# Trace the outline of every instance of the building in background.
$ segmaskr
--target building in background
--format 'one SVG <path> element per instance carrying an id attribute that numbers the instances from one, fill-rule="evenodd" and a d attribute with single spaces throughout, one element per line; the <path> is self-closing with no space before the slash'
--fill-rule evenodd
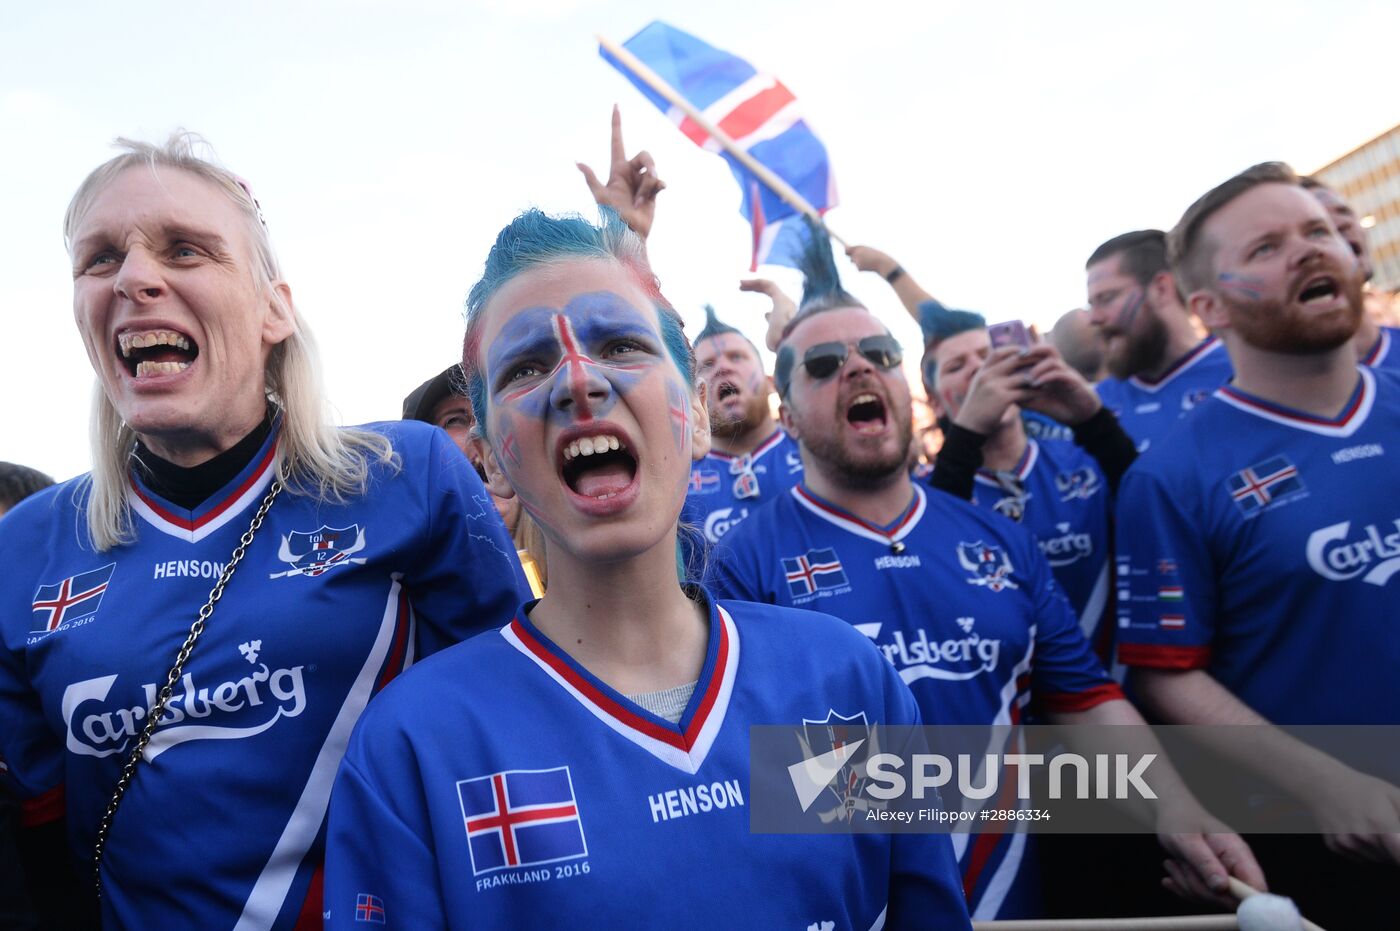
<path id="1" fill-rule="evenodd" d="M 1400 289 L 1400 124 L 1312 173 L 1343 197 L 1357 214 L 1368 238 L 1374 269 L 1371 286 L 1375 291 L 1394 292 Z"/>

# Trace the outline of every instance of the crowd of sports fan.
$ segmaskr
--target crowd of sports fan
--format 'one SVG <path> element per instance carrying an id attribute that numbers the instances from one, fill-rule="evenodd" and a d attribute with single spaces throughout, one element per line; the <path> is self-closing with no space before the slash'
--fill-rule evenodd
<path id="1" fill-rule="evenodd" d="M 945 305 L 900 261 L 869 245 L 845 250 L 859 272 L 883 278 L 919 325 L 924 344 L 908 348 L 842 285 L 829 238 L 813 223 L 798 297 L 756 278 L 741 287 L 768 295 L 769 373 L 756 343 L 713 308 L 689 339 L 646 258 L 661 182 L 648 154 L 627 155 L 616 113 L 607 179 L 580 165 L 602 220 L 522 214 L 503 228 L 469 297 L 463 355 L 404 398 L 401 421 L 346 430 L 328 423 L 311 340 L 249 187 L 179 135 L 163 146 L 132 142 L 83 181 L 64 221 L 77 320 L 98 378 L 92 473 L 58 485 L 31 469 L 0 463 L 0 717 L 0 923 L 8 927 L 345 927 L 716 926 L 967 927 L 969 919 L 1183 913 L 1231 907 L 1230 878 L 1285 893 L 1325 927 L 1386 927 L 1400 908 L 1400 790 L 1266 725 L 1399 725 L 1400 477 L 1387 457 L 1400 438 L 1400 334 L 1366 311 L 1371 266 L 1363 229 L 1339 194 L 1275 161 L 1250 167 L 1200 196 L 1173 229 L 1114 234 L 1086 256 L 1086 303 L 1048 333 Z M 748 726 L 862 712 L 869 724 L 1260 724 L 1215 749 L 1315 823 L 1314 835 L 1237 835 L 1163 763 L 1164 804 L 1146 834 L 1055 837 L 1002 833 L 844 838 L 752 835 L 737 787 L 681 818 L 665 795 L 747 782 Z M 918 394 L 935 414 L 936 443 L 915 435 Z M 920 392 L 905 378 L 917 349 Z"/>

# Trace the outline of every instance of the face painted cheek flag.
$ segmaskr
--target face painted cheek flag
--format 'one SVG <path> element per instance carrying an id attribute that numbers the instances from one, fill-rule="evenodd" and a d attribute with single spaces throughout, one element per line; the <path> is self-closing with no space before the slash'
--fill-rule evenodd
<path id="1" fill-rule="evenodd" d="M 837 204 L 835 184 L 824 145 L 805 123 L 793 93 L 772 75 L 762 73 L 744 60 L 657 20 L 623 43 L 623 47 L 643 62 L 754 158 L 784 180 L 822 214 Z M 753 233 L 752 271 L 762 264 L 777 264 L 795 267 L 809 233 L 797 210 L 765 185 L 702 128 L 603 48 L 600 55 L 620 71 L 696 144 L 726 159 L 742 191 L 741 214 L 750 221 Z"/>

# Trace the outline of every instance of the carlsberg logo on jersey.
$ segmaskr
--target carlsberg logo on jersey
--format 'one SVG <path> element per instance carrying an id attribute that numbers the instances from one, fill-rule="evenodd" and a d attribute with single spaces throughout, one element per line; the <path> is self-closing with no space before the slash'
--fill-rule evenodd
<path id="1" fill-rule="evenodd" d="M 1052 567 L 1061 567 L 1069 565 L 1091 555 L 1093 551 L 1093 543 L 1089 534 L 1072 532 L 1069 522 L 1061 522 L 1056 525 L 1059 536 L 1038 540 L 1040 549 Z"/>
<path id="2" fill-rule="evenodd" d="M 270 729 L 281 717 L 297 717 L 305 709 L 307 699 L 302 666 L 273 669 L 261 662 L 245 676 L 214 685 L 198 684 L 191 673 L 186 673 L 175 689 L 144 756 L 149 761 L 176 744 L 203 739 L 243 739 Z M 143 728 L 145 718 L 156 701 L 161 686 L 153 682 L 142 685 L 142 702 L 133 705 L 113 707 L 106 701 L 119 675 L 107 675 L 73 683 L 63 692 L 62 711 L 67 729 L 67 749 L 74 754 L 101 758 L 124 752 Z M 253 665 L 259 653 L 250 643 L 240 646 L 241 657 Z M 236 713 L 239 724 L 227 723 Z"/>
<path id="3" fill-rule="evenodd" d="M 1306 548 L 1308 565 L 1322 577 L 1334 581 L 1344 581 L 1360 576 L 1364 582 L 1383 587 L 1400 569 L 1400 520 L 1394 520 L 1390 526 L 1381 528 L 1373 524 L 1359 530 L 1353 539 L 1350 521 L 1344 521 L 1313 532 L 1309 537 Z M 1383 530 L 1392 530 L 1383 536 Z"/>
<path id="4" fill-rule="evenodd" d="M 855 624 L 856 629 L 871 639 L 907 684 L 926 678 L 947 681 L 965 681 L 996 669 L 1002 640 L 982 637 L 974 630 L 974 617 L 960 617 L 955 620 L 965 636 L 931 641 L 926 630 L 920 627 L 916 634 L 906 637 L 905 632 L 896 627 L 889 642 L 881 642 L 881 630 L 884 625 L 880 622 Z"/>
<path id="5" fill-rule="evenodd" d="M 734 508 L 722 508 L 714 511 L 706 518 L 703 529 L 704 534 L 707 540 L 712 543 L 718 543 L 722 537 L 748 516 L 748 508 L 739 508 L 736 515 Z"/>

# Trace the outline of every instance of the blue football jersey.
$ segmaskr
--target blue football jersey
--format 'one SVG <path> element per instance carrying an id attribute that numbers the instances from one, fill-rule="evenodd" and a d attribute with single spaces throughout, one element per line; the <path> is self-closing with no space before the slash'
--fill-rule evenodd
<path id="1" fill-rule="evenodd" d="M 1400 338 L 1400 329 L 1389 327 L 1381 327 L 1379 335 L 1376 341 L 1360 361 L 1365 365 L 1375 368 L 1381 368 L 1393 370 L 1400 370 L 1400 348 L 1394 345 Z"/>
<path id="2" fill-rule="evenodd" d="M 336 768 L 356 720 L 370 698 L 414 659 L 501 623 L 528 592 L 500 518 L 470 464 L 442 431 L 412 421 L 368 427 L 391 438 L 398 463 L 371 465 L 368 493 L 339 504 L 319 503 L 285 489 L 273 504 L 197 642 L 114 820 L 104 857 L 103 924 L 128 928 L 291 928 L 301 913 L 319 914 L 313 879 L 323 856 L 323 825 Z M 0 553 L 6 576 L 0 600 L 0 772 L 11 790 L 31 799 L 63 793 L 76 863 L 89 864 L 98 825 L 132 745 L 198 611 L 267 492 L 277 468 L 280 421 L 246 469 L 192 512 L 162 499 L 133 476 L 129 491 L 135 541 L 98 553 L 87 538 L 81 479 L 57 486 L 27 500 L 3 519 Z"/>
<path id="3" fill-rule="evenodd" d="M 687 496 L 681 519 L 700 530 L 709 544 L 715 544 L 759 505 L 784 493 L 802 478 L 803 468 L 799 446 L 781 428 L 747 456 L 734 456 L 714 450 L 692 465 Z"/>
<path id="4" fill-rule="evenodd" d="M 1172 669 L 1204 669 L 1257 712 L 1279 724 L 1400 724 L 1400 693 L 1394 678 L 1400 667 L 1400 582 L 1392 578 L 1400 569 L 1400 474 L 1389 457 L 1400 445 L 1400 375 L 1362 368 L 1355 394 L 1340 416 L 1330 421 L 1274 405 L 1227 385 L 1201 405 L 1161 447 L 1140 458 L 1124 477 L 1119 496 L 1118 572 L 1119 659 L 1126 664 Z"/>
<path id="5" fill-rule="evenodd" d="M 1144 452 L 1156 441 L 1166 435 L 1183 416 L 1233 376 L 1233 370 L 1228 356 L 1219 340 L 1209 336 L 1172 365 L 1164 375 L 1152 382 L 1133 375 L 1127 379 L 1106 378 L 1095 386 L 1103 402 L 1118 418 L 1124 430 L 1137 444 L 1139 452 Z"/>
<path id="6" fill-rule="evenodd" d="M 1112 624 L 1102 625 L 1110 599 L 1112 555 L 1109 528 L 1112 501 L 1105 478 L 1094 459 L 1076 445 L 1059 442 L 1040 443 L 1030 439 L 1019 463 L 1008 475 L 980 468 L 974 477 L 973 504 L 1017 521 L 1034 536 L 1059 585 L 1077 615 L 1081 630 L 1102 659 L 1110 659 Z"/>
<path id="7" fill-rule="evenodd" d="M 926 724 L 1018 724 L 1032 699 L 1045 711 L 1078 711 L 1123 696 L 1094 656 L 1035 541 L 1026 531 L 963 500 L 913 485 L 913 499 L 907 511 L 888 526 L 877 527 L 824 500 L 801 484 L 756 512 L 712 554 L 720 586 L 731 597 L 823 611 L 841 618 L 872 639 L 914 693 Z M 953 837 L 973 918 L 1027 917 L 1035 908 L 1033 885 L 1022 871 L 1027 862 L 1025 833 Z"/>
<path id="8" fill-rule="evenodd" d="M 507 626 L 432 657 L 395 682 L 367 711 L 351 741 L 333 794 L 329 827 L 325 902 L 330 928 L 362 928 L 368 922 L 413 929 L 476 928 L 970 928 L 948 835 L 874 834 L 775 835 L 750 833 L 749 726 L 861 719 L 868 725 L 917 723 L 919 712 L 908 690 L 865 640 L 835 619 L 806 612 L 711 599 L 708 651 L 690 703 L 677 724 L 655 716 L 589 673 L 531 623 L 523 608 Z"/>

